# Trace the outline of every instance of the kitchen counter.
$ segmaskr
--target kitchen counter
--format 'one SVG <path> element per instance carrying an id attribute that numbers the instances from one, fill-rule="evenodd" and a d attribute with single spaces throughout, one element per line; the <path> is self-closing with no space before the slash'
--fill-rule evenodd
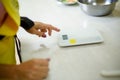
<path id="1" fill-rule="evenodd" d="M 58 46 L 58 37 L 59 33 L 53 31 L 52 36 L 45 38 L 41 38 L 34 35 L 32 35 L 26 32 L 25 31 L 24 29 L 20 28 L 18 33 L 18 37 L 20 38 L 22 46 L 22 60 L 25 61 L 29 60 L 33 58 L 51 58 L 50 63 L 49 68 L 50 66 L 50 71 L 48 76 L 46 80 L 120 80 L 120 77 L 105 77 L 101 75 L 101 71 L 106 70 L 110 71 L 114 70 L 118 70 L 120 71 L 120 24 L 120 1 L 118 2 L 117 3 L 115 9 L 112 14 L 102 17 L 96 17 L 90 16 L 86 14 L 83 12 L 78 4 L 74 5 L 66 5 L 62 4 L 56 0 L 19 0 L 20 4 L 20 12 L 21 16 L 26 16 L 35 21 L 40 21 L 42 22 L 51 24 L 61 29 L 61 31 L 67 31 L 74 30 L 82 28 L 92 28 L 96 29 L 100 32 L 104 39 L 104 42 L 99 44 L 93 44 L 87 45 L 77 46 L 62 48 Z"/>

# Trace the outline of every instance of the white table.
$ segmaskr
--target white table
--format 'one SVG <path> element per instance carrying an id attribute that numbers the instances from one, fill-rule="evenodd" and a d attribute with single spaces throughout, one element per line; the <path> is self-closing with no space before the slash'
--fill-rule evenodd
<path id="1" fill-rule="evenodd" d="M 107 78 L 109 77 L 104 77 L 100 75 L 101 71 L 106 70 L 120 70 L 120 0 L 117 4 L 113 13 L 107 16 L 101 17 L 93 17 L 86 14 L 80 9 L 79 5 L 69 6 L 64 5 L 57 2 L 57 0 L 19 0 L 20 4 L 20 13 L 22 16 L 26 16 L 33 20 L 38 21 L 39 21 L 51 24 L 61 29 L 61 31 L 64 30 L 74 30 L 87 27 L 95 28 L 96 29 L 100 32 L 104 39 L 104 43 L 98 44 L 87 45 L 70 47 L 64 48 L 60 48 L 57 43 L 58 35 L 60 33 L 54 32 L 53 33 L 51 37 L 44 38 L 40 38 L 34 35 L 28 34 L 28 33 L 23 30 L 25 29 L 20 28 L 18 35 L 21 40 L 22 46 L 22 57 L 23 61 L 25 61 L 34 58 L 49 58 L 51 59 L 50 64 L 50 71 L 47 80 L 120 80 L 120 77 L 115 77 Z"/>

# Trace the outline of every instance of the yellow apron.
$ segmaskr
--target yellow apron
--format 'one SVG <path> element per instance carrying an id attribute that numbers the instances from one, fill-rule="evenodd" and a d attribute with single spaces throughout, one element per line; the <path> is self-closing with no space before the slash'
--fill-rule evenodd
<path id="1" fill-rule="evenodd" d="M 20 20 L 19 11 L 18 0 L 0 0 L 0 1 L 3 5 L 5 9 L 8 14 L 7 18 L 6 19 L 2 25 L 1 27 L 0 25 L 0 35 L 4 35 L 5 37 L 1 40 L 0 41 L 0 64 L 14 64 L 16 63 L 15 56 L 15 47 L 14 36 L 18 30 L 20 24 Z"/>

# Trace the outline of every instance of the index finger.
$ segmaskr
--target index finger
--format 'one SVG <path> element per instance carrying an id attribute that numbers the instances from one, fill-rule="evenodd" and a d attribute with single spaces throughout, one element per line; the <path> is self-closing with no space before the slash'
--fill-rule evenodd
<path id="1" fill-rule="evenodd" d="M 59 32 L 61 30 L 56 27 L 52 26 L 52 30 Z"/>
<path id="2" fill-rule="evenodd" d="M 59 29 L 58 28 L 51 25 L 49 25 L 48 30 L 48 34 L 51 35 L 52 31 L 53 30 L 57 32 L 59 32 L 61 30 Z"/>

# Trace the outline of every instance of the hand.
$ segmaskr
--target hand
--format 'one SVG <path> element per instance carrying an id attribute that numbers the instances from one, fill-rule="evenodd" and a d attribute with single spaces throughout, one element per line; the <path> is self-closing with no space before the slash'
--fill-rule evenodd
<path id="1" fill-rule="evenodd" d="M 52 30 L 59 32 L 61 30 L 49 24 L 47 24 L 40 22 L 34 22 L 34 26 L 28 30 L 26 31 L 32 34 L 35 34 L 39 36 L 40 37 L 46 37 L 46 34 L 44 33 L 48 32 L 48 35 L 51 36 L 52 32 Z"/>
<path id="2" fill-rule="evenodd" d="M 19 64 L 16 72 L 17 74 L 17 80 L 42 80 L 47 77 L 49 69 L 48 68 L 48 64 L 49 60 L 45 59 L 35 59 L 22 63 L 20 65 Z"/>

